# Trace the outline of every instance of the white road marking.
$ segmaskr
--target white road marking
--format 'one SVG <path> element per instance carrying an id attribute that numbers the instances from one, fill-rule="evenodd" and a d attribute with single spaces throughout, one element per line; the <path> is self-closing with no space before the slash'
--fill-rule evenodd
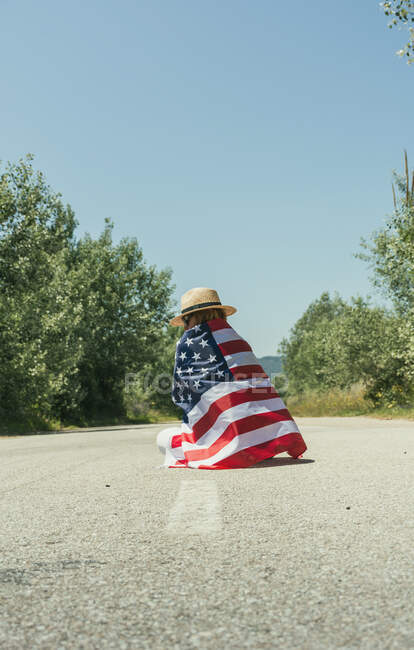
<path id="1" fill-rule="evenodd" d="M 217 534 L 221 527 L 221 509 L 215 480 L 203 479 L 196 480 L 182 480 L 177 498 L 170 512 L 169 521 L 167 527 L 167 533 L 174 535 L 187 535 L 192 534 L 205 536 Z"/>

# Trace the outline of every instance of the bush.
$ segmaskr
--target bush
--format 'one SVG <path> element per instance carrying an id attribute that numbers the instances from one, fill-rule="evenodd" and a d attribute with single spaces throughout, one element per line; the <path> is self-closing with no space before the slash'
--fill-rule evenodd
<path id="1" fill-rule="evenodd" d="M 348 304 L 337 296 L 333 300 L 326 292 L 309 307 L 293 328 L 290 337 L 282 342 L 283 365 L 288 377 L 288 395 L 299 395 L 313 391 L 328 391 L 332 389 L 348 390 L 356 383 L 364 386 L 367 399 L 374 404 L 392 404 L 407 405 L 413 401 L 413 373 L 412 354 L 414 338 L 410 321 L 380 307 L 372 307 L 367 299 L 355 298 Z"/>

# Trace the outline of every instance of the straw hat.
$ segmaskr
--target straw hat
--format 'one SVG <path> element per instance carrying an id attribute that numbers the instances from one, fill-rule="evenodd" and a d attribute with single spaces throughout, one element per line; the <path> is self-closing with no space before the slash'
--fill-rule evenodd
<path id="1" fill-rule="evenodd" d="M 197 287 L 185 292 L 181 298 L 181 314 L 176 316 L 170 321 L 170 325 L 175 326 L 184 326 L 185 324 L 182 318 L 183 315 L 187 316 L 193 312 L 214 308 L 218 308 L 223 310 L 226 316 L 233 314 L 238 310 L 235 307 L 224 305 L 221 302 L 217 292 L 213 289 L 202 287 Z"/>

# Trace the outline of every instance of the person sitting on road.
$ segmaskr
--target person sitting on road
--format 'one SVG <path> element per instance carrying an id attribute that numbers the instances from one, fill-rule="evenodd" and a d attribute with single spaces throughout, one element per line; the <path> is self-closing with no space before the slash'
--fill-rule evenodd
<path id="1" fill-rule="evenodd" d="M 221 303 L 218 293 L 214 289 L 197 287 L 189 290 L 181 297 L 181 313 L 171 320 L 170 325 L 184 327 L 184 332 L 177 344 L 172 391 L 172 400 L 184 411 L 181 427 L 170 427 L 158 433 L 157 444 L 164 457 L 164 467 L 184 467 L 196 469 L 226 469 L 247 467 L 285 451 L 294 458 L 300 457 L 307 447 L 295 422 L 247 342 L 237 334 L 227 321 L 227 317 L 236 312 L 236 308 Z"/>

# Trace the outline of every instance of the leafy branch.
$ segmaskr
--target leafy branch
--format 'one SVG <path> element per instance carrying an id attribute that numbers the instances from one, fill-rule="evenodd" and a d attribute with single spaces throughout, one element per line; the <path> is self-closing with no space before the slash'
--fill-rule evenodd
<path id="1" fill-rule="evenodd" d="M 383 9 L 386 16 L 391 17 L 388 26 L 390 29 L 396 26 L 400 27 L 407 28 L 410 35 L 409 40 L 403 48 L 397 51 L 397 55 L 401 57 L 407 57 L 407 63 L 410 64 L 414 61 L 414 26 L 409 27 L 414 23 L 414 2 L 410 0 L 390 0 L 379 3 Z"/>

